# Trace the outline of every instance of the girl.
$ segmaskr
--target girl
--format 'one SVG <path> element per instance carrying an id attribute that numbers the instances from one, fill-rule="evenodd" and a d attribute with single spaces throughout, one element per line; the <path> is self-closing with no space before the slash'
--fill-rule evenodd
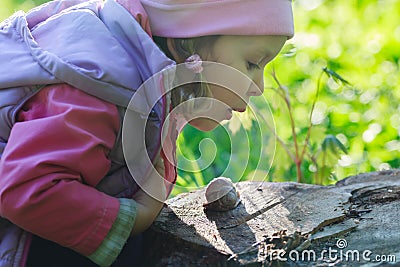
<path id="1" fill-rule="evenodd" d="M 0 83 L 4 89 L 0 90 L 1 123 L 0 136 L 0 215 L 4 218 L 1 222 L 0 266 L 134 266 L 140 258 L 140 233 L 149 227 L 158 214 L 175 181 L 175 143 L 179 130 L 186 121 L 199 129 L 206 131 L 213 129 L 223 120 L 230 119 L 232 111 L 244 112 L 250 96 L 261 96 L 263 87 L 263 69 L 278 53 L 287 39 L 293 36 L 291 0 L 108 0 L 104 3 L 100 0 L 58 0 L 38 7 L 27 14 L 18 12 L 0 25 L 0 60 L 12 73 L 3 71 L 0 75 Z"/>

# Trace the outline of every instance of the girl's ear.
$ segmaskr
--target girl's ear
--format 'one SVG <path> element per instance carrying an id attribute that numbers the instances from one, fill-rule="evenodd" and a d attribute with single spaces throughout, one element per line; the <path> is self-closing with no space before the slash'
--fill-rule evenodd
<path id="1" fill-rule="evenodd" d="M 174 39 L 170 38 L 167 38 L 167 46 L 170 53 L 173 57 L 176 62 L 178 63 L 182 63 L 186 60 L 176 51 L 178 51 L 176 47 L 176 43 L 175 43 Z"/>

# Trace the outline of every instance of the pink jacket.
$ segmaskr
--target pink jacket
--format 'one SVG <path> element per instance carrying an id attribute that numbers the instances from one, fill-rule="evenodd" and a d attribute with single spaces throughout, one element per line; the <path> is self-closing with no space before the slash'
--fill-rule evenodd
<path id="1" fill-rule="evenodd" d="M 4 122 L 0 128 L 0 214 L 25 230 L 70 248 L 84 255 L 89 255 L 98 247 L 109 231 L 119 211 L 118 197 L 130 197 L 137 190 L 124 161 L 121 144 L 121 115 L 134 94 L 139 105 L 133 105 L 138 114 L 137 119 L 138 123 L 147 122 L 154 130 L 145 135 L 152 145 L 151 149 L 142 151 L 153 160 L 159 151 L 161 139 L 160 126 L 165 118 L 166 104 L 158 100 L 163 90 L 156 86 L 140 91 L 139 86 L 152 75 L 174 64 L 157 47 L 142 27 L 124 8 L 111 0 L 102 5 L 102 0 L 74 5 L 85 0 L 62 0 L 51 2 L 25 15 L 20 12 L 2 25 L 0 48 L 7 52 L 0 55 L 16 72 L 12 75 L 0 75 L 1 91 L 0 120 Z M 1 241 L 0 261 L 12 264 L 10 258 L 14 257 L 18 263 L 29 244 L 29 235 L 2 219 Z M 166 161 L 166 180 L 174 182 L 176 174 L 174 166 Z M 134 170 L 138 177 L 144 177 L 150 165 L 136 164 Z M 169 140 L 168 159 L 173 158 L 175 134 Z M 156 115 L 156 119 L 148 120 L 140 115 L 148 114 L 150 108 Z M 59 11 L 63 14 L 46 19 Z M 110 64 L 115 58 L 119 59 L 117 64 Z M 54 33 L 59 36 L 64 38 L 54 38 Z M 40 84 L 48 84 L 44 89 Z M 83 28 L 79 25 L 91 25 Z M 10 235 L 3 234 L 9 230 Z M 76 46 L 77 39 L 80 45 Z"/>
<path id="2" fill-rule="evenodd" d="M 84 93 L 67 85 L 47 86 L 26 103 L 18 115 L 18 123 L 13 127 L 8 144 L 2 158 L 3 164 L 0 165 L 0 187 L 1 215 L 28 231 L 87 255 L 91 254 L 101 243 L 111 227 L 118 213 L 119 207 L 118 199 L 107 195 L 93 188 L 107 173 L 110 167 L 108 155 L 114 144 L 119 127 L 119 116 L 116 106 Z"/>

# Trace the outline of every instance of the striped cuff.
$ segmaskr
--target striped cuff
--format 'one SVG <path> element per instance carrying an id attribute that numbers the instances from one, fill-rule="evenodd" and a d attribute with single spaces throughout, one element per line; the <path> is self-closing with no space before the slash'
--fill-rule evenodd
<path id="1" fill-rule="evenodd" d="M 120 207 L 118 215 L 109 232 L 101 244 L 96 250 L 96 251 L 87 257 L 91 260 L 102 267 L 106 267 L 111 265 L 116 259 L 120 253 L 130 235 L 135 222 L 136 216 L 136 204 L 134 200 L 121 198 L 119 199 Z"/>

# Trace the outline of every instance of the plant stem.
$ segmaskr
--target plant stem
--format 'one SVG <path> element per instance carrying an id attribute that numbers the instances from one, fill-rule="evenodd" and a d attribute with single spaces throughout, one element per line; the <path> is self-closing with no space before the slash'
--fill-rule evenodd
<path id="1" fill-rule="evenodd" d="M 309 155 L 308 155 L 310 159 L 315 166 L 316 170 L 314 176 L 314 181 L 318 182 L 319 176 L 318 169 L 319 169 L 317 161 L 315 157 L 311 152 L 310 150 L 308 151 Z"/>
<path id="2" fill-rule="evenodd" d="M 317 101 L 320 89 L 320 83 L 324 72 L 321 72 L 317 82 L 317 89 L 313 102 L 310 113 L 309 122 L 309 126 L 306 137 L 300 157 L 300 161 L 302 161 L 304 157 L 305 152 L 308 145 L 311 133 L 312 125 L 313 127 L 312 121 L 312 117 L 315 109 L 316 101 Z"/>
<path id="3" fill-rule="evenodd" d="M 324 176 L 325 172 L 326 164 L 326 151 L 323 151 L 322 167 L 321 170 L 322 174 L 319 177 L 319 181 L 317 181 L 318 184 L 322 184 L 322 180 Z"/>
<path id="4" fill-rule="evenodd" d="M 260 113 L 265 123 L 265 124 L 273 134 L 276 139 L 281 145 L 292 160 L 295 161 L 295 156 L 291 152 L 288 147 L 281 138 L 277 135 L 276 130 L 272 129 L 274 128 L 270 126 L 263 114 Z"/>
<path id="5" fill-rule="evenodd" d="M 297 140 L 297 136 L 295 128 L 295 123 L 292 112 L 292 108 L 290 102 L 289 96 L 286 93 L 285 89 L 279 81 L 274 70 L 272 72 L 272 76 L 280 89 L 283 93 L 279 94 L 284 100 L 288 109 L 289 116 L 290 120 L 291 128 L 295 150 L 294 158 L 294 162 L 296 166 L 297 178 L 297 182 L 301 182 L 302 180 L 302 176 L 301 167 L 302 159 L 299 154 L 299 149 Z"/>

